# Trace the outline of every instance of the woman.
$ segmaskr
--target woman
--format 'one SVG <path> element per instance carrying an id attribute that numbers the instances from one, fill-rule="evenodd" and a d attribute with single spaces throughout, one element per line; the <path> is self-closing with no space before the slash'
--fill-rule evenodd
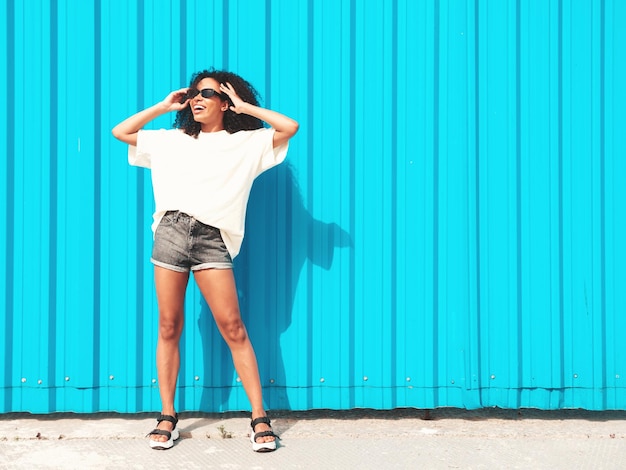
<path id="1" fill-rule="evenodd" d="M 154 240 L 152 256 L 159 313 L 159 329 L 156 355 L 162 410 L 155 429 L 150 433 L 150 446 L 155 449 L 168 449 L 179 436 L 174 398 L 180 362 L 179 342 L 183 328 L 185 291 L 191 271 L 224 339 L 229 346 L 235 366 L 252 408 L 251 439 L 254 452 L 276 450 L 276 438 L 263 406 L 262 393 L 256 356 L 241 318 L 231 260 L 238 254 L 243 239 L 246 207 L 253 180 L 262 172 L 282 162 L 286 156 L 289 139 L 298 131 L 298 123 L 286 116 L 258 105 L 257 94 L 251 85 L 236 74 L 211 69 L 194 74 L 189 87 L 171 92 L 163 101 L 124 120 L 112 130 L 114 136 L 129 145 L 129 164 L 151 168 L 156 208 L 153 222 Z M 161 115 L 173 111 L 178 111 L 173 130 L 141 130 L 146 124 Z M 272 127 L 264 129 L 262 120 Z"/>

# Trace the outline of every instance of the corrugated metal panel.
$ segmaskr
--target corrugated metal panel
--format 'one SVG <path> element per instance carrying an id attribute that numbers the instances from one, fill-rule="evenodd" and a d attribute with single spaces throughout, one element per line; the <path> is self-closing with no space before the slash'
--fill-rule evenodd
<path id="1" fill-rule="evenodd" d="M 0 113 L 0 208 L 0 363 L 0 411 L 138 411 L 159 409 L 154 356 L 157 314 L 150 263 L 152 198 L 149 172 L 127 166 L 125 147 L 110 136 L 111 127 L 128 115 L 159 100 L 172 89 L 185 85 L 193 71 L 212 66 L 234 70 L 256 85 L 266 105 L 299 119 L 302 128 L 290 148 L 289 162 L 259 177 L 249 206 L 247 237 L 236 267 L 242 310 L 256 348 L 269 408 L 515 407 L 612 409 L 626 407 L 626 352 L 619 334 L 626 330 L 625 165 L 626 50 L 620 35 L 626 24 L 626 4 L 615 0 L 424 1 L 326 0 L 153 1 L 1 0 L 0 90 L 5 90 L 4 112 Z M 246 410 L 248 404 L 225 347 L 195 286 L 189 288 L 177 408 L 181 410 Z M 161 117 L 152 127 L 170 127 L 173 116 Z"/>

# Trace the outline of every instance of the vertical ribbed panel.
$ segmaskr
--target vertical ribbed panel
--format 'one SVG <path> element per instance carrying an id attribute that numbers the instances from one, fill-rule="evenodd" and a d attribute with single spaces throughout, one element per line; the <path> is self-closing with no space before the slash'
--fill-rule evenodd
<path id="1" fill-rule="evenodd" d="M 235 263 L 242 312 L 257 352 L 267 406 L 273 409 L 435 407 L 510 407 L 613 409 L 626 407 L 626 350 L 620 337 L 626 329 L 626 137 L 626 50 L 621 39 L 626 19 L 626 3 L 619 1 L 526 0 L 508 1 L 245 0 L 27 1 L 1 0 L 0 5 L 0 89 L 5 97 L 0 118 L 0 405 L 0 412 L 105 411 L 135 412 L 160 409 L 154 357 L 158 316 L 150 257 L 153 202 L 149 171 L 127 166 L 126 147 L 111 137 L 110 129 L 123 118 L 162 99 L 169 91 L 186 85 L 193 72 L 212 66 L 236 71 L 258 88 L 263 104 L 298 119 L 302 128 L 290 145 L 288 162 L 257 178 L 248 208 L 246 241 Z M 249 406 L 225 345 L 193 281 L 188 289 L 177 410 L 241 410 Z M 173 114 L 150 123 L 149 128 L 171 127 Z"/>

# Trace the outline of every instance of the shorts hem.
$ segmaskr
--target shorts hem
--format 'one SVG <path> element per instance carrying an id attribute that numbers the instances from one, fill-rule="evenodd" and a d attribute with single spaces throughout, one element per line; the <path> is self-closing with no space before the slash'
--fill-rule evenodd
<path id="1" fill-rule="evenodd" d="M 169 264 L 158 261 L 151 257 L 150 261 L 156 266 L 164 268 L 170 270 L 183 273 L 188 272 L 189 272 L 189 269 L 187 268 L 182 267 Z"/>
<path id="2" fill-rule="evenodd" d="M 209 269 L 232 269 L 232 263 L 226 262 L 207 262 L 209 263 L 205 263 L 198 265 L 196 265 L 191 267 L 191 271 L 197 271 Z"/>

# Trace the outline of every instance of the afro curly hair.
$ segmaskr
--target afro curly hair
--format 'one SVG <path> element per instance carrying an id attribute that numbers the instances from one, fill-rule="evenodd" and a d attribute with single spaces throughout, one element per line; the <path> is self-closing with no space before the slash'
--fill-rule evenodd
<path id="1" fill-rule="evenodd" d="M 246 102 L 258 106 L 258 93 L 252 85 L 237 74 L 231 72 L 219 70 L 211 69 L 193 73 L 190 83 L 189 88 L 195 88 L 200 81 L 206 78 L 212 78 L 216 80 L 220 83 L 230 83 L 233 87 L 240 98 Z M 263 124 L 261 120 L 255 117 L 244 114 L 238 114 L 229 109 L 224 112 L 223 122 L 225 130 L 230 133 L 234 133 L 243 130 L 252 130 L 262 128 Z M 201 124 L 195 121 L 190 107 L 188 106 L 182 110 L 178 111 L 173 126 L 182 130 L 187 134 L 196 137 L 200 134 Z"/>

